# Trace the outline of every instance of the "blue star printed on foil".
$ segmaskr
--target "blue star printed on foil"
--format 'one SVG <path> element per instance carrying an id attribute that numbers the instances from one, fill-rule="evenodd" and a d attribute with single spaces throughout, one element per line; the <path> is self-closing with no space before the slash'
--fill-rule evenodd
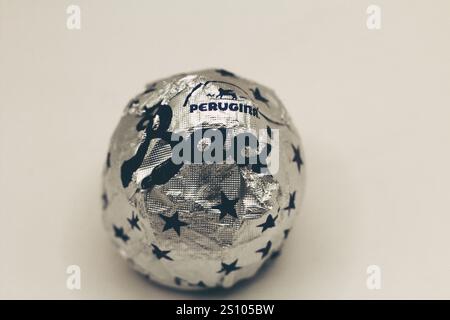
<path id="1" fill-rule="evenodd" d="M 176 277 L 175 276 L 174 281 L 177 286 L 180 286 L 182 283 L 183 279 L 179 278 L 180 277 Z"/>
<path id="2" fill-rule="evenodd" d="M 168 217 L 161 214 L 158 216 L 165 221 L 165 224 L 162 232 L 172 229 L 180 236 L 181 231 L 181 227 L 186 226 L 189 224 L 187 223 L 179 220 L 179 214 L 180 213 L 176 212 L 170 217 Z"/>
<path id="3" fill-rule="evenodd" d="M 107 153 L 106 166 L 108 170 L 111 166 L 111 152 L 109 152 Z"/>
<path id="4" fill-rule="evenodd" d="M 167 255 L 172 251 L 170 250 L 162 250 L 157 246 L 155 244 L 151 244 L 153 248 L 152 252 L 159 260 L 161 259 L 165 259 L 173 261 L 173 259 Z"/>
<path id="5" fill-rule="evenodd" d="M 200 281 L 196 283 L 188 283 L 189 286 L 194 287 L 206 288 L 208 286 L 202 281 Z"/>
<path id="6" fill-rule="evenodd" d="M 105 191 L 102 195 L 102 207 L 104 211 L 108 206 L 109 202 L 108 197 Z"/>
<path id="7" fill-rule="evenodd" d="M 227 274 L 242 268 L 239 266 L 237 266 L 238 259 L 236 259 L 236 260 L 229 264 L 227 264 L 223 262 L 221 263 L 222 267 L 217 273 L 220 273 L 225 272 L 225 275 L 229 275 Z"/>
<path id="8" fill-rule="evenodd" d="M 252 92 L 255 99 L 265 103 L 269 102 L 269 100 L 267 98 L 263 97 L 261 93 L 260 92 L 259 88 L 254 88 L 256 89 L 250 89 Z"/>
<path id="9" fill-rule="evenodd" d="M 222 76 L 227 77 L 236 77 L 234 73 L 231 72 L 224 69 L 216 69 L 218 70 L 214 70 Z"/>
<path id="10" fill-rule="evenodd" d="M 120 239 L 125 243 L 130 239 L 128 235 L 124 232 L 124 228 L 122 227 L 117 227 L 117 226 L 113 224 L 113 226 L 115 237 L 119 238 Z"/>
<path id="11" fill-rule="evenodd" d="M 300 154 L 300 147 L 296 147 L 293 145 L 291 145 L 294 153 L 294 157 L 293 157 L 292 161 L 296 163 L 299 174 L 301 171 L 301 166 L 303 165 L 303 161 Z"/>
<path id="12" fill-rule="evenodd" d="M 237 215 L 236 211 L 235 206 L 239 199 L 238 198 L 231 200 L 227 198 L 224 192 L 221 192 L 221 203 L 212 207 L 214 209 L 218 209 L 220 212 L 219 220 L 221 220 L 227 215 L 229 215 L 237 219 Z"/>
<path id="13" fill-rule="evenodd" d="M 288 210 L 288 214 L 290 214 L 290 211 L 294 209 L 295 209 L 295 201 L 296 191 L 293 191 L 295 192 L 289 194 L 289 202 L 288 206 L 285 207 L 284 210 Z"/>
<path id="14" fill-rule="evenodd" d="M 260 224 L 256 227 L 261 227 L 262 229 L 261 233 L 262 232 L 263 232 L 270 228 L 273 228 L 275 225 L 275 221 L 277 220 L 278 216 L 278 214 L 274 219 L 270 213 L 267 217 L 265 222 L 261 224 Z"/>
<path id="15" fill-rule="evenodd" d="M 139 220 L 138 216 L 133 212 L 132 211 L 132 216 L 131 218 L 127 218 L 127 220 L 129 223 L 132 229 L 136 228 L 136 230 L 137 228 L 140 232 L 141 230 L 138 224 Z"/>
<path id="16" fill-rule="evenodd" d="M 272 242 L 270 241 L 268 241 L 265 247 L 262 248 L 256 251 L 256 253 L 260 253 L 262 254 L 261 259 L 265 258 L 269 252 L 271 248 L 272 244 Z"/>

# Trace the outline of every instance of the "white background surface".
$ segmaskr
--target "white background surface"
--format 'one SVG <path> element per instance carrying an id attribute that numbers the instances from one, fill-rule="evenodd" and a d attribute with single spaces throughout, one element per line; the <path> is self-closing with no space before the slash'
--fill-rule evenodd
<path id="1" fill-rule="evenodd" d="M 150 299 L 173 298 L 299 299 L 322 298 L 450 298 L 449 226 L 450 222 L 450 91 L 450 1 L 438 1 L 180 1 L 0 1 L 0 298 L 127 298 Z M 307 189 L 301 213 L 280 257 L 256 278 L 229 291 L 195 294 L 173 291 L 150 284 L 130 269 L 115 251 L 101 225 L 100 179 L 109 139 L 126 103 L 150 81 L 176 73 L 211 67 L 221 67 L 255 80 L 275 89 L 292 115 L 303 137 L 307 175 Z M 82 290 L 73 292 L 66 288 L 66 266 L 78 264 L 82 271 Z M 375 3 L 382 8 L 382 30 L 374 31 L 366 28 L 366 7 Z M 366 267 L 373 264 L 380 265 L 382 272 L 382 289 L 371 291 L 366 288 Z M 66 8 L 70 3 L 81 6 L 81 31 L 71 31 L 66 28 Z"/>

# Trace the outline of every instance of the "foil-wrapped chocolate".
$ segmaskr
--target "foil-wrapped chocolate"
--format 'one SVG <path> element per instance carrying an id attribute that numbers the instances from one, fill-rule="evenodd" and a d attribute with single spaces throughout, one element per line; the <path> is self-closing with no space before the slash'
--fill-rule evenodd
<path id="1" fill-rule="evenodd" d="M 165 285 L 185 289 L 201 289 L 220 286 L 230 287 L 240 280 L 253 276 L 268 259 L 278 253 L 289 232 L 303 196 L 304 173 L 300 138 L 287 112 L 273 91 L 257 83 L 240 77 L 228 71 L 220 69 L 180 74 L 151 84 L 128 104 L 111 140 L 103 176 L 103 218 L 105 227 L 122 255 L 134 269 L 146 275 L 152 280 Z"/>

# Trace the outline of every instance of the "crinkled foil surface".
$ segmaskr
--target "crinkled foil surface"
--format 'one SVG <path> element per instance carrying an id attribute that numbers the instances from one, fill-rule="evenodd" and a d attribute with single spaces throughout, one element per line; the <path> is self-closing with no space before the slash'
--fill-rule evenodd
<path id="1" fill-rule="evenodd" d="M 225 70 L 213 69 L 177 75 L 151 84 L 128 104 L 111 140 L 103 176 L 103 218 L 105 227 L 122 255 L 133 268 L 160 284 L 183 289 L 201 289 L 220 286 L 230 287 L 240 280 L 253 276 L 262 265 L 279 251 L 290 230 L 303 196 L 304 171 L 300 138 L 286 110 L 272 90 Z M 268 133 L 260 138 L 269 144 L 274 128 L 279 131 L 279 171 L 270 174 L 258 172 L 255 167 L 233 163 L 185 163 L 177 166 L 171 162 L 173 143 L 170 139 L 170 133 L 179 131 L 191 133 L 200 128 L 228 129 L 232 134 L 250 130 Z M 249 106 L 244 112 L 229 110 L 190 110 L 196 106 L 210 102 L 225 104 L 235 103 Z"/>

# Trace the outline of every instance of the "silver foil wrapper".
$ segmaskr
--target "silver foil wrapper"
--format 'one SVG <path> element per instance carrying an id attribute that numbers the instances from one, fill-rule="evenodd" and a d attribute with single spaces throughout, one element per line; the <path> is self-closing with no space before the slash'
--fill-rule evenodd
<path id="1" fill-rule="evenodd" d="M 303 196 L 304 173 L 300 138 L 285 108 L 272 90 L 222 69 L 212 69 L 176 75 L 153 83 L 127 105 L 111 140 L 103 176 L 103 214 L 104 226 L 122 255 L 132 267 L 160 284 L 183 289 L 201 289 L 215 287 L 230 287 L 240 280 L 253 276 L 263 264 L 279 251 L 289 232 Z M 208 162 L 187 161 L 180 164 L 173 161 L 173 150 L 181 140 L 171 141 L 174 133 L 184 133 L 184 140 L 195 132 L 203 132 L 209 128 L 224 133 L 224 146 L 233 148 L 233 137 L 243 132 L 258 132 L 258 147 L 272 145 L 270 157 L 278 157 L 278 169 L 270 170 L 267 164 L 230 161 L 212 163 Z M 193 147 L 204 151 L 211 139 L 202 139 Z M 252 150 L 245 149 L 244 155 L 249 155 Z M 279 135 L 275 142 L 275 132 Z"/>

